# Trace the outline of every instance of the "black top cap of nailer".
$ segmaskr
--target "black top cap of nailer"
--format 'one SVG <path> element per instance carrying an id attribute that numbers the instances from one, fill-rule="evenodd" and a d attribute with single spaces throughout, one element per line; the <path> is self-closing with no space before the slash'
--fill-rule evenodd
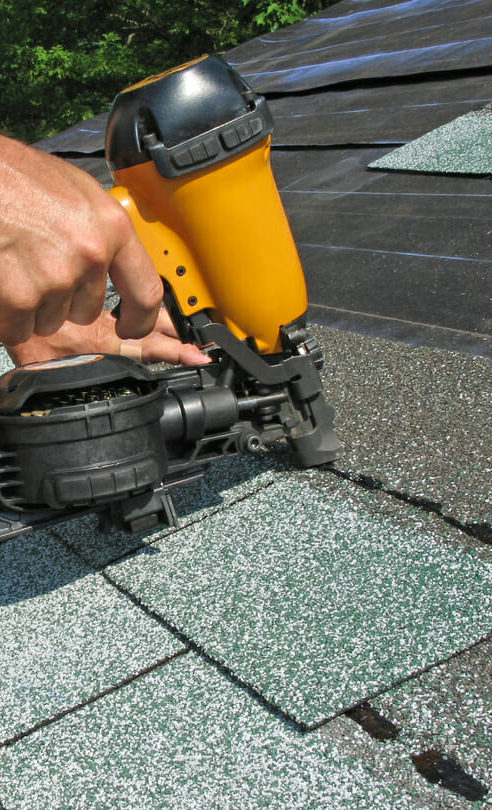
<path id="1" fill-rule="evenodd" d="M 228 158 L 266 137 L 273 129 L 272 118 L 263 97 L 255 93 L 238 73 L 220 57 L 212 56 L 201 59 L 138 84 L 119 94 L 116 98 L 109 118 L 106 136 L 106 158 L 111 170 L 119 170 L 153 160 L 161 174 L 166 177 L 180 176 Z"/>

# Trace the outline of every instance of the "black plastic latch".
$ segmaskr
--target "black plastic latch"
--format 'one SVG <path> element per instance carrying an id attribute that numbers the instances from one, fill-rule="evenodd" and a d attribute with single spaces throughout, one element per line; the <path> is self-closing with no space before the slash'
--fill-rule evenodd
<path id="1" fill-rule="evenodd" d="M 160 141 L 155 133 L 146 134 L 143 139 L 143 145 L 162 177 L 170 178 L 177 177 L 228 159 L 264 139 L 273 131 L 273 120 L 265 99 L 257 95 L 254 109 L 231 121 L 172 147 L 167 147 Z"/>
<path id="2" fill-rule="evenodd" d="M 111 518 L 114 523 L 133 533 L 147 532 L 161 525 L 178 527 L 178 520 L 174 505 L 170 494 L 166 488 L 162 487 L 152 491 L 148 491 L 126 499 L 111 506 Z"/>

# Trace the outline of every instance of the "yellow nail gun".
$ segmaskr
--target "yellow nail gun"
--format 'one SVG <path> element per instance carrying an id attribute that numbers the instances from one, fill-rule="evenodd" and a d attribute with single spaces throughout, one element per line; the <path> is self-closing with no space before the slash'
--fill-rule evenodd
<path id="1" fill-rule="evenodd" d="M 304 328 L 307 298 L 302 267 L 270 167 L 272 120 L 265 101 L 221 57 L 204 57 L 134 85 L 116 97 L 107 127 L 106 156 L 117 186 L 110 192 L 125 206 L 142 241 L 164 281 L 164 299 L 181 339 L 207 347 L 213 362 L 202 367 L 152 370 L 128 358 L 106 355 L 79 356 L 15 369 L 0 379 L 0 539 L 86 511 L 106 510 L 117 524 L 133 531 L 149 530 L 159 524 L 176 522 L 171 496 L 172 487 L 194 480 L 214 460 L 259 450 L 263 446 L 287 440 L 300 466 L 320 465 L 336 458 L 342 449 L 333 429 L 333 411 L 324 400 L 318 369 L 322 361 L 320 349 Z"/>

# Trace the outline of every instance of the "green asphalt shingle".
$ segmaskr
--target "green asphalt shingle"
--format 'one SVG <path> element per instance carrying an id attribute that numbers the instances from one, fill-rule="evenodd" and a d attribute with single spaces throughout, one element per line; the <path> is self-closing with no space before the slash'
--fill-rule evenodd
<path id="1" fill-rule="evenodd" d="M 492 173 L 492 105 L 459 117 L 442 126 L 423 135 L 419 138 L 404 145 L 369 164 L 369 168 L 375 169 L 452 174 L 469 174 L 486 175 Z"/>
<path id="2" fill-rule="evenodd" d="M 285 473 L 276 483 L 234 506 L 153 545 L 153 555 L 139 553 L 106 570 L 111 580 L 130 592 L 212 657 L 297 721 L 311 726 L 477 641 L 491 629 L 492 573 L 480 551 L 461 546 L 459 533 L 447 527 L 439 518 L 402 506 L 383 494 L 376 496 L 348 482 L 327 477 L 325 488 L 298 481 L 295 474 Z"/>
<path id="3" fill-rule="evenodd" d="M 183 645 L 156 621 L 149 620 L 142 612 L 47 532 L 31 533 L 0 544 L 0 743 L 65 710 L 96 695 L 144 669 L 185 649 Z"/>
<path id="4" fill-rule="evenodd" d="M 81 810 L 192 810 L 259 810 L 264 807 L 273 810 L 371 810 L 390 807 L 399 810 L 433 810 L 440 790 L 420 782 L 406 756 L 402 756 L 393 774 L 381 775 L 378 745 L 347 720 L 308 734 L 302 734 L 267 712 L 243 690 L 235 686 L 213 668 L 188 654 L 7 748 L 0 749 L 0 800 L 10 810 Z"/>

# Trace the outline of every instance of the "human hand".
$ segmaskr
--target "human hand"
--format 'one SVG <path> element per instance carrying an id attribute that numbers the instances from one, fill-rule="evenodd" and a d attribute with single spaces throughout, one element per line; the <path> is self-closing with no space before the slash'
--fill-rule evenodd
<path id="1" fill-rule="evenodd" d="M 140 338 L 151 332 L 159 311 L 163 293 L 161 280 L 151 260 L 137 237 L 130 219 L 120 204 L 107 194 L 91 176 L 60 159 L 0 135 L 0 341 L 11 346 L 28 341 L 32 335 L 47 336 L 57 332 L 66 320 L 81 326 L 89 324 L 100 316 L 105 297 L 108 272 L 121 299 L 121 313 L 115 328 L 119 338 Z"/>
<path id="2" fill-rule="evenodd" d="M 104 353 L 121 354 L 139 360 L 166 361 L 173 364 L 196 365 L 210 362 L 208 357 L 197 346 L 190 344 L 184 344 L 178 339 L 176 331 L 167 311 L 161 307 L 153 332 L 140 339 L 121 340 L 116 331 L 117 321 L 109 311 L 103 311 L 93 323 L 87 326 L 73 324 L 67 321 L 57 332 L 50 336 L 42 337 L 35 335 L 25 342 L 6 348 L 16 365 L 24 365 L 31 362 L 44 361 L 75 354 L 93 354 Z"/>

